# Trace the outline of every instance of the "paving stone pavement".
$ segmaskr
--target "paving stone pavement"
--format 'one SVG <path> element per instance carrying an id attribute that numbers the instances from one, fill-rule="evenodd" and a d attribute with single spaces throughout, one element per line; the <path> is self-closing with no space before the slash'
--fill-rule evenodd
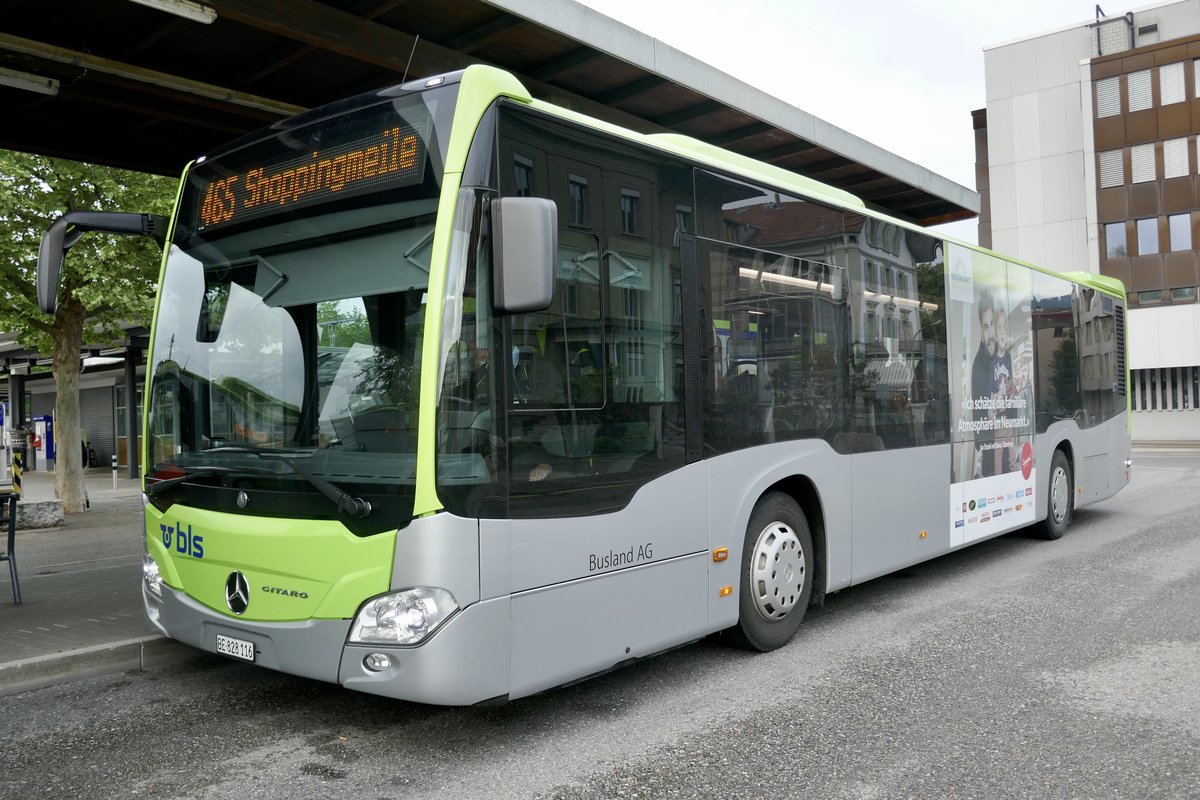
<path id="1" fill-rule="evenodd" d="M 23 603 L 14 605 L 7 565 L 0 563 L 0 694 L 26 690 L 91 674 L 146 666 L 153 662 L 183 658 L 194 651 L 156 635 L 149 626 L 142 611 L 140 579 L 142 514 L 139 481 L 121 476 L 114 487 L 111 470 L 91 470 L 86 478 L 91 510 L 66 516 L 62 527 L 18 531 L 14 548 Z M 38 471 L 24 473 L 23 497 L 31 501 L 53 499 L 53 473 Z"/>

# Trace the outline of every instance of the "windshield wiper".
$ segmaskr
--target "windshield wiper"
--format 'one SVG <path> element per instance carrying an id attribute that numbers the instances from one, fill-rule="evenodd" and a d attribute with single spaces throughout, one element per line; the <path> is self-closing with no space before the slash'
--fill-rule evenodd
<path id="1" fill-rule="evenodd" d="M 365 518 L 372 512 L 372 506 L 368 500 L 354 497 L 323 478 L 310 472 L 295 460 L 287 457 L 285 453 L 301 452 L 294 450 L 283 450 L 272 448 L 261 448 L 248 445 L 223 445 L 202 451 L 206 453 L 246 453 L 255 455 L 261 458 L 272 458 L 285 464 L 336 504 L 338 511 L 357 518 Z"/>

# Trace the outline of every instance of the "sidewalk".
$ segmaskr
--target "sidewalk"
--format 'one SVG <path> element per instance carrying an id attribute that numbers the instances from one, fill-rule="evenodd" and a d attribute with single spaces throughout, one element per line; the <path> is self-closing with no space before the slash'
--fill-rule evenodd
<path id="1" fill-rule="evenodd" d="M 180 660 L 196 651 L 154 634 L 143 616 L 141 593 L 142 519 L 140 481 L 120 476 L 114 491 L 111 470 L 90 470 L 85 479 L 92 509 L 86 513 L 68 514 L 62 527 L 17 532 L 15 550 L 23 602 L 15 606 L 6 564 L 0 564 L 0 696 L 92 675 L 145 667 Z M 54 499 L 54 473 L 37 471 L 23 474 L 23 498 L 32 501 Z"/>

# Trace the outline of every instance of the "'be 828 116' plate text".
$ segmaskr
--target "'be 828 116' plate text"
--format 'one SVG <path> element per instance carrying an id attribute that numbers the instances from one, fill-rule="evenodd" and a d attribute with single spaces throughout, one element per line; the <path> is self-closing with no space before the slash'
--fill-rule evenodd
<path id="1" fill-rule="evenodd" d="M 216 634 L 216 652 L 253 663 L 255 659 L 255 645 L 251 642 Z"/>

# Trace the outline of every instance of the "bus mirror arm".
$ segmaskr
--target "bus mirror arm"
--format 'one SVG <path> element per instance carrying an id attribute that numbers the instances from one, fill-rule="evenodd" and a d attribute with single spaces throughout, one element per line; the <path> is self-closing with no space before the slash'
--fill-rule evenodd
<path id="1" fill-rule="evenodd" d="M 43 235 L 39 249 L 37 273 L 37 291 L 39 307 L 47 314 L 53 314 L 56 310 L 64 257 L 66 252 L 79 241 L 85 232 L 91 231 L 152 237 L 161 245 L 165 243 L 167 229 L 169 222 L 168 218 L 160 215 L 117 212 L 73 211 L 65 214 L 54 221 Z"/>

